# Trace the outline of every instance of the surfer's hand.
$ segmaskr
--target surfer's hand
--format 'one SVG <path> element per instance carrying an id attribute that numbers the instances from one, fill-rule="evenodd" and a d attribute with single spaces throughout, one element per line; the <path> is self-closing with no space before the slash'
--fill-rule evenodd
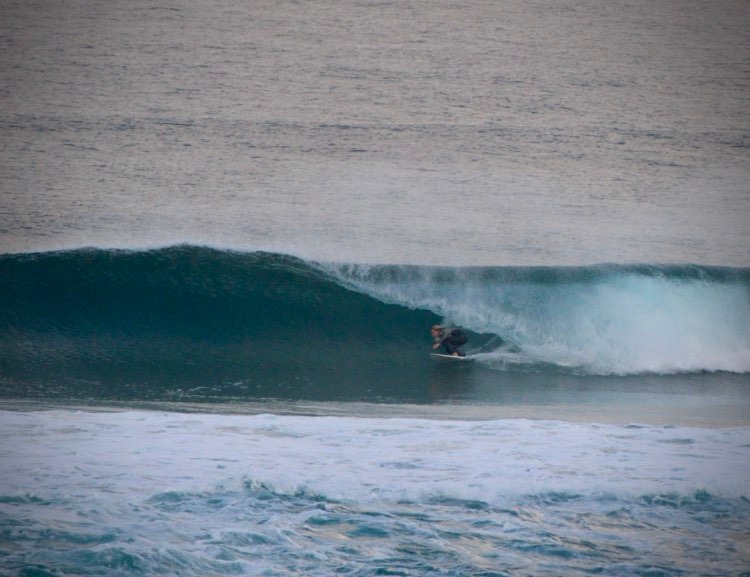
<path id="1" fill-rule="evenodd" d="M 441 345 L 438 343 L 436 343 L 432 345 L 432 349 L 436 349 Z"/>

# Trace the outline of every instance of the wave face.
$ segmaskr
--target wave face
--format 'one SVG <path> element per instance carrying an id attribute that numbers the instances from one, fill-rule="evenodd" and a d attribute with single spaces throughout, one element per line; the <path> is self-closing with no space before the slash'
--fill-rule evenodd
<path id="1" fill-rule="evenodd" d="M 312 398 L 362 397 L 369 382 L 406 382 L 420 373 L 411 359 L 424 357 L 426 327 L 438 319 L 434 315 L 388 304 L 344 288 L 309 263 L 283 255 L 263 253 L 244 254 L 185 246 L 143 252 L 90 250 L 3 257 L 0 261 L 0 371 L 9 389 L 22 396 L 51 395 L 57 386 L 65 393 L 100 398 L 146 399 L 173 391 L 178 395 L 190 391 L 199 396 L 272 396 Z"/>
<path id="2" fill-rule="evenodd" d="M 616 375 L 710 371 L 750 372 L 750 270 L 681 266 L 677 267 L 467 268 L 318 264 L 279 254 L 220 251 L 201 247 L 182 246 L 139 252 L 96 249 L 0 257 L 0 375 L 4 396 L 43 397 L 58 394 L 100 399 L 142 399 L 171 397 L 272 397 L 318 399 L 404 398 L 404 389 L 416 401 L 433 385 L 434 365 L 430 360 L 428 326 L 445 319 L 472 330 L 470 346 L 482 371 Z"/>

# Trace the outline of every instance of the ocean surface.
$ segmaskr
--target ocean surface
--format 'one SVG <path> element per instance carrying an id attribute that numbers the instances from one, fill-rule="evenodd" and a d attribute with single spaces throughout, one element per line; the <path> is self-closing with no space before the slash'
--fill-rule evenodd
<path id="1" fill-rule="evenodd" d="M 646 576 L 750 576 L 750 5 L 744 0 L 692 1 L 306 2 L 10 0 L 0 3 L 0 575 L 17 577 L 161 575 Z M 469 336 L 466 361 L 438 362 L 429 357 L 431 324 L 461 325 Z"/>

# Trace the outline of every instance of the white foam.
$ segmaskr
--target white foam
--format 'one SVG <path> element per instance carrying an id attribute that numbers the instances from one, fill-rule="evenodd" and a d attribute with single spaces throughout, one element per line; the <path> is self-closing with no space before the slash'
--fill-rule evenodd
<path id="1" fill-rule="evenodd" d="M 0 412 L 1 456 L 0 483 L 3 495 L 32 495 L 46 499 L 67 496 L 116 502 L 121 499 L 137 500 L 168 491 L 195 492 L 210 491 L 220 487 L 237 491 L 249 481 L 273 487 L 278 492 L 306 491 L 339 500 L 419 500 L 439 496 L 495 502 L 549 492 L 624 496 L 673 493 L 690 495 L 699 490 L 726 497 L 750 496 L 750 428 L 714 429 L 640 427 L 518 420 L 484 421 L 435 421 L 412 419 L 362 419 L 342 417 L 240 416 L 136 412 L 106 413 L 51 411 L 47 412 Z"/>

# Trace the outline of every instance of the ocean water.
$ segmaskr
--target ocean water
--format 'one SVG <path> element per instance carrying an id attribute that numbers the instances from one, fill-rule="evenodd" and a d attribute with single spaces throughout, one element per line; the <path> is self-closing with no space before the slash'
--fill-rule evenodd
<path id="1" fill-rule="evenodd" d="M 350 262 L 506 265 L 621 263 L 682 263 L 747 266 L 750 235 L 747 188 L 749 40 L 748 13 L 745 1 L 699 2 L 496 2 L 296 2 L 176 1 L 165 4 L 65 1 L 3 2 L 1 111 L 3 210 L 0 214 L 0 245 L 5 253 L 93 246 L 134 247 L 187 243 L 296 254 L 307 258 Z"/>
<path id="2" fill-rule="evenodd" d="M 0 12 L 0 575 L 29 577 L 83 575 L 479 575 L 750 576 L 750 42 L 750 10 L 746 1 L 616 2 L 324 2 L 106 2 L 2 2 Z M 470 336 L 466 363 L 432 361 L 429 327 L 438 321 L 460 324 Z"/>
<path id="3" fill-rule="evenodd" d="M 741 575 L 747 571 L 747 535 L 750 525 L 747 428 L 700 429 L 683 427 L 602 425 L 531 420 L 462 421 L 261 415 L 239 416 L 128 411 L 120 412 L 2 412 L 3 461 L 15 464 L 3 470 L 3 565 L 23 575 L 75 574 L 352 575 Z"/>

